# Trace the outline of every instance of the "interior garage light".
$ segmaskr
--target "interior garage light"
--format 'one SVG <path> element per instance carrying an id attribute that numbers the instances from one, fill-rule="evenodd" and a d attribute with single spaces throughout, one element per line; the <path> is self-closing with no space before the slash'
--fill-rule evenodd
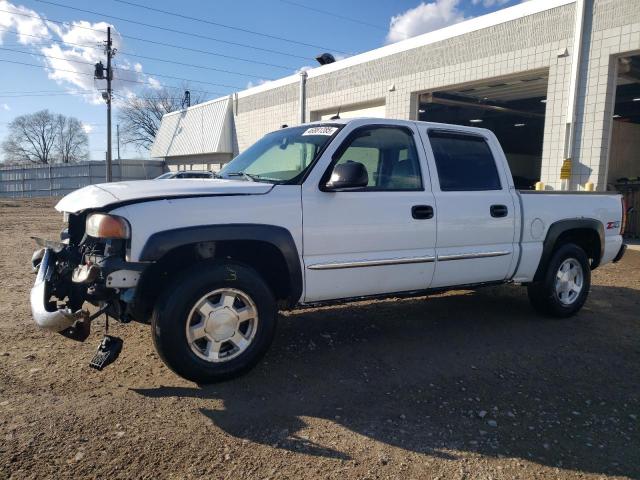
<path id="1" fill-rule="evenodd" d="M 522 127 L 526 125 L 525 123 L 517 123 L 513 125 L 516 127 Z"/>
<path id="2" fill-rule="evenodd" d="M 640 97 L 636 97 L 638 98 L 633 98 L 632 101 L 635 102 L 640 102 Z"/>
<path id="3" fill-rule="evenodd" d="M 424 113 L 427 111 L 423 109 L 419 109 L 418 112 L 419 113 Z"/>
<path id="4" fill-rule="evenodd" d="M 469 122 L 472 123 L 480 123 L 484 121 L 481 119 L 470 119 Z"/>
<path id="5" fill-rule="evenodd" d="M 547 99 L 546 98 L 539 101 L 542 103 L 546 103 L 545 104 L 547 103 Z"/>
<path id="6" fill-rule="evenodd" d="M 614 114 L 613 117 L 614 118 L 619 118 L 622 116 L 618 114 Z"/>

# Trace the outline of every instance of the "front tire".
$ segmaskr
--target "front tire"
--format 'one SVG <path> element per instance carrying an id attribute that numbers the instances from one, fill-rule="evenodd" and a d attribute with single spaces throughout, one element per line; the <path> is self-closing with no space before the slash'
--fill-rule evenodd
<path id="1" fill-rule="evenodd" d="M 582 248 L 575 244 L 569 243 L 561 246 L 555 251 L 541 281 L 531 283 L 528 287 L 528 296 L 533 307 L 539 312 L 553 317 L 564 318 L 575 315 L 583 306 L 587 298 L 590 287 L 590 267 L 588 257 Z"/>
<path id="2" fill-rule="evenodd" d="M 237 377 L 250 369 L 262 358 L 273 339 L 277 320 L 276 302 L 273 293 L 261 277 L 253 269 L 241 264 L 230 262 L 206 262 L 184 271 L 163 293 L 164 300 L 157 303 L 152 319 L 152 330 L 155 347 L 165 364 L 176 373 L 186 379 L 203 384 L 217 382 Z"/>

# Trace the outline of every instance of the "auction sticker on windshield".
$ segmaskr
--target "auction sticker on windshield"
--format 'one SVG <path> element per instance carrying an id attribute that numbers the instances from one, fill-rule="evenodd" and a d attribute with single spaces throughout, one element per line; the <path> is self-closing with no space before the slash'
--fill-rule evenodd
<path id="1" fill-rule="evenodd" d="M 324 135 L 329 136 L 333 135 L 338 128 L 336 127 L 321 126 L 319 127 L 315 127 L 309 128 L 302 134 L 303 136 L 312 135 Z"/>

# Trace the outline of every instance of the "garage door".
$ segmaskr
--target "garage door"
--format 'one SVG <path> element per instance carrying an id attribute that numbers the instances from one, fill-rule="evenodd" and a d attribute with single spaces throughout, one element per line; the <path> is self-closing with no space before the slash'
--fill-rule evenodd
<path id="1" fill-rule="evenodd" d="M 385 103 L 382 104 L 370 105 L 363 106 L 363 105 L 347 107 L 341 107 L 339 112 L 340 118 L 371 117 L 385 118 Z M 316 112 L 312 117 L 316 120 L 329 120 L 338 113 L 338 106 L 334 110 L 324 110 L 320 112 Z"/>

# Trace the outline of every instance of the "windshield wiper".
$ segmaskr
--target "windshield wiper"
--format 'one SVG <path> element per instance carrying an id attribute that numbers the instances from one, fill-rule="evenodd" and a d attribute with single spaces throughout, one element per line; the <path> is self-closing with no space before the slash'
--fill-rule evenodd
<path id="1" fill-rule="evenodd" d="M 242 176 L 246 180 L 254 182 L 256 182 L 259 177 L 260 176 L 256 175 L 249 174 L 243 171 L 238 171 L 240 172 L 232 172 L 225 174 L 229 177 L 236 176 Z"/>
<path id="2" fill-rule="evenodd" d="M 255 182 L 271 182 L 277 184 L 281 184 L 286 183 L 282 179 L 274 178 L 269 177 L 257 174 L 251 174 L 241 171 L 236 172 L 232 172 L 224 174 L 228 177 L 241 176 L 250 181 Z M 218 178 L 224 178 L 222 175 Z"/>

